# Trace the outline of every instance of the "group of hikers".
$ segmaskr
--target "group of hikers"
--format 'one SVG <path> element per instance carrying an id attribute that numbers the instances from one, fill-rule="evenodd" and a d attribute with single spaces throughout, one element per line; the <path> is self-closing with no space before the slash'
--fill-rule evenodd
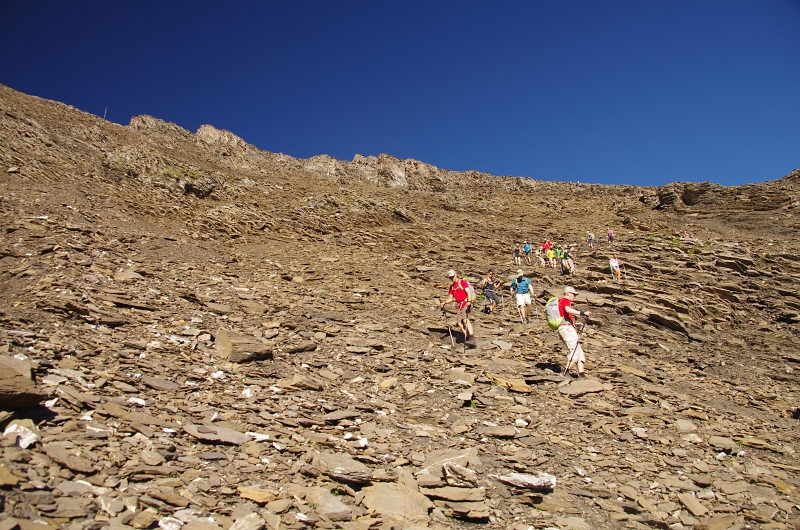
<path id="1" fill-rule="evenodd" d="M 562 342 L 568 350 L 568 357 L 564 373 L 565 379 L 569 379 L 572 366 L 577 366 L 578 378 L 584 378 L 585 355 L 579 342 L 580 334 L 577 330 L 582 328 L 584 324 L 576 321 L 575 316 L 592 316 L 590 311 L 583 312 L 573 308 L 572 303 L 578 294 L 572 286 L 566 286 L 562 297 L 557 300 L 557 316 L 546 315 L 549 324 L 556 329 Z M 471 285 L 451 269 L 447 275 L 451 282 L 447 297 L 441 304 L 441 309 L 451 303 L 456 303 L 457 311 L 457 325 L 465 337 L 465 345 L 471 348 L 476 347 L 474 329 L 469 317 L 474 297 L 474 291 Z M 532 306 L 535 295 L 531 280 L 524 275 L 524 271 L 519 269 L 515 278 L 510 282 L 509 289 L 515 296 L 518 310 L 523 323 L 527 323 L 535 311 Z M 481 283 L 492 312 L 499 301 L 496 290 L 504 283 L 494 279 L 494 272 L 490 270 Z"/>
<path id="2" fill-rule="evenodd" d="M 540 267 L 547 268 L 560 269 L 562 274 L 574 274 L 575 270 L 575 263 L 574 259 L 575 249 L 575 245 L 568 246 L 555 245 L 549 240 L 545 240 L 535 251 L 527 240 L 521 248 L 519 244 L 515 244 L 514 251 L 514 264 L 521 267 L 524 253 L 524 260 L 527 265 L 532 265 L 531 255 L 534 253 Z"/>
<path id="3" fill-rule="evenodd" d="M 564 374 L 566 379 L 570 377 L 570 369 L 576 365 L 579 378 L 584 378 L 585 355 L 579 341 L 583 324 L 576 321 L 575 316 L 591 316 L 591 311 L 582 312 L 573 308 L 572 303 L 578 294 L 572 286 L 566 286 L 562 297 L 552 299 L 547 303 L 553 302 L 550 315 L 545 312 L 548 324 L 557 331 L 568 352 L 568 357 Z M 560 269 L 562 275 L 574 275 L 576 270 L 575 259 L 576 245 L 556 245 L 547 238 L 535 250 L 529 241 L 525 240 L 523 245 L 514 244 L 514 264 L 521 267 L 524 258 L 526 265 L 533 265 L 532 255 L 535 255 L 540 267 Z M 457 325 L 465 337 L 465 346 L 472 348 L 476 347 L 473 325 L 470 320 L 470 312 L 476 297 L 474 288 L 465 280 L 459 277 L 455 270 L 450 270 L 447 275 L 451 282 L 447 297 L 441 304 L 442 311 L 447 304 L 455 303 L 457 310 Z M 539 317 L 538 312 L 532 306 L 535 294 L 531 280 L 526 276 L 521 268 L 516 271 L 516 276 L 509 283 L 507 288 L 514 297 L 521 322 L 527 324 L 535 313 Z M 489 270 L 479 285 L 482 289 L 487 303 L 485 311 L 490 314 L 494 312 L 500 303 L 499 289 L 503 288 L 505 281 L 496 279 L 493 270 Z M 608 263 L 613 278 L 619 282 L 622 278 L 624 265 L 619 259 L 614 253 Z M 590 231 L 586 232 L 586 243 L 590 249 L 595 249 L 595 235 Z M 609 244 L 613 244 L 615 239 L 612 228 L 607 227 L 606 236 Z"/>
<path id="4" fill-rule="evenodd" d="M 573 275 L 575 271 L 575 259 L 576 245 L 556 245 L 548 239 L 540 244 L 536 250 L 526 239 L 521 247 L 519 243 L 514 245 L 514 262 L 516 266 L 522 266 L 524 260 L 527 265 L 533 265 L 532 255 L 534 254 L 541 268 L 548 268 L 559 269 L 562 275 Z M 595 236 L 593 232 L 587 231 L 586 238 L 588 247 L 594 250 Z M 614 231 L 609 227 L 606 231 L 608 244 L 614 242 Z"/>

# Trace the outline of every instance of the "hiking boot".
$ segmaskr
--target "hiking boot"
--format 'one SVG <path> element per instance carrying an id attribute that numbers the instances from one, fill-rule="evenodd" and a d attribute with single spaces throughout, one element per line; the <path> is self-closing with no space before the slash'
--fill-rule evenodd
<path id="1" fill-rule="evenodd" d="M 587 377 L 585 373 L 582 372 L 578 374 L 578 379 L 584 380 L 588 378 Z"/>

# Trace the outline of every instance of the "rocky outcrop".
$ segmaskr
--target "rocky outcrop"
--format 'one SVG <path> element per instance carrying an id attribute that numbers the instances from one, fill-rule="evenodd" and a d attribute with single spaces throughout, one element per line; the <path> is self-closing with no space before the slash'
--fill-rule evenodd
<path id="1" fill-rule="evenodd" d="M 771 211 L 783 209 L 788 207 L 797 208 L 797 203 L 788 189 L 777 189 L 773 187 L 761 184 L 736 187 L 726 187 L 706 182 L 704 183 L 674 183 L 657 189 L 658 202 L 654 208 L 662 210 L 681 210 L 715 214 L 732 213 L 750 211 Z M 796 171 L 783 178 L 788 180 L 790 176 L 795 175 Z"/>

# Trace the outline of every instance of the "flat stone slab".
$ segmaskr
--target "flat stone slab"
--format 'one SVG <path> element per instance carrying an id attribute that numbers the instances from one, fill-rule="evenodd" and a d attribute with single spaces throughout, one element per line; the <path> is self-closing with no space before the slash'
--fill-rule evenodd
<path id="1" fill-rule="evenodd" d="M 709 510 L 691 493 L 681 493 L 677 495 L 680 501 L 689 512 L 696 517 L 704 516 Z"/>
<path id="2" fill-rule="evenodd" d="M 289 346 L 283 349 L 285 353 L 298 353 L 317 350 L 317 345 L 314 341 L 307 340 L 294 345 Z"/>
<path id="3" fill-rule="evenodd" d="M 231 525 L 230 530 L 261 530 L 265 528 L 266 524 L 265 520 L 257 513 L 251 513 L 243 517 L 239 518 Z"/>
<path id="4" fill-rule="evenodd" d="M 514 426 L 498 426 L 496 427 L 484 427 L 480 432 L 485 435 L 500 438 L 512 438 L 518 433 Z"/>
<path id="5" fill-rule="evenodd" d="M 436 477 L 443 477 L 443 466 L 447 464 L 453 464 L 461 466 L 466 466 L 470 458 L 477 456 L 478 452 L 476 447 L 460 450 L 450 449 L 433 451 L 428 454 L 421 467 L 422 471 L 426 471 Z"/>
<path id="6" fill-rule="evenodd" d="M 347 455 L 330 453 L 322 453 L 315 459 L 318 468 L 329 477 L 335 480 L 347 483 L 358 484 L 367 484 L 371 482 L 371 470 L 364 464 L 353 459 Z"/>
<path id="7" fill-rule="evenodd" d="M 20 482 L 20 478 L 13 474 L 4 464 L 0 464 L 0 487 L 11 486 L 15 486 Z"/>
<path id="8" fill-rule="evenodd" d="M 569 384 L 559 389 L 559 392 L 568 396 L 577 397 L 590 393 L 597 393 L 612 389 L 613 385 L 595 380 L 591 379 L 573 381 Z"/>
<path id="9" fill-rule="evenodd" d="M 250 436 L 232 429 L 222 427 L 190 424 L 184 426 L 185 432 L 201 440 L 235 445 L 239 445 L 253 440 Z"/>
<path id="10" fill-rule="evenodd" d="M 132 411 L 130 412 L 123 407 L 115 403 L 108 402 L 97 408 L 98 411 L 129 422 L 146 425 L 151 425 L 174 428 L 178 428 L 178 426 L 168 421 L 142 412 Z"/>
<path id="11" fill-rule="evenodd" d="M 678 431 L 683 432 L 692 432 L 697 430 L 697 426 L 692 422 L 688 420 L 684 419 L 677 419 L 674 424 Z"/>
<path id="12" fill-rule="evenodd" d="M 50 446 L 45 448 L 45 452 L 50 459 L 62 466 L 74 471 L 81 473 L 95 473 L 95 468 L 92 462 L 88 459 L 78 455 L 73 454 L 65 448 L 58 446 Z"/>
<path id="13" fill-rule="evenodd" d="M 206 460 L 226 460 L 227 456 L 221 452 L 202 452 L 198 454 L 198 458 Z"/>
<path id="14" fill-rule="evenodd" d="M 643 371 L 636 368 L 624 365 L 621 365 L 616 368 L 620 371 L 637 376 L 638 377 L 644 378 L 648 375 Z"/>
<path id="15" fill-rule="evenodd" d="M 323 421 L 333 423 L 346 419 L 354 419 L 359 417 L 363 414 L 361 412 L 354 410 L 337 410 L 323 416 L 321 418 Z"/>
<path id="16" fill-rule="evenodd" d="M 372 510 L 384 516 L 397 516 L 413 520 L 422 520 L 427 521 L 429 509 L 433 508 L 433 504 L 424 494 L 401 483 L 379 483 L 362 489 L 363 497 L 362 503 L 367 509 Z"/>
<path id="17" fill-rule="evenodd" d="M 556 485 L 556 477 L 546 473 L 540 473 L 538 476 L 529 474 L 515 473 L 511 473 L 508 475 L 489 475 L 489 478 L 493 478 L 508 485 L 512 485 L 516 487 L 540 491 L 553 489 Z"/>
<path id="18" fill-rule="evenodd" d="M 274 500 L 277 496 L 268 490 L 254 487 L 238 486 L 237 490 L 242 498 L 254 501 L 259 504 L 264 504 Z"/>
<path id="19" fill-rule="evenodd" d="M 488 518 L 491 514 L 491 509 L 485 502 L 446 502 L 446 506 L 452 510 L 454 517 L 465 519 L 483 519 Z"/>
<path id="20" fill-rule="evenodd" d="M 462 502 L 482 502 L 485 498 L 485 488 L 464 488 L 447 486 L 439 488 L 420 488 L 421 493 L 429 497 L 447 501 Z"/>
<path id="21" fill-rule="evenodd" d="M 731 439 L 718 436 L 711 436 L 708 440 L 708 444 L 713 448 L 717 450 L 732 452 L 735 452 L 739 450 L 739 445 Z"/>
<path id="22" fill-rule="evenodd" d="M 180 385 L 171 381 L 165 379 L 149 376 L 143 375 L 140 379 L 141 382 L 150 387 L 157 390 L 173 392 L 179 389 Z"/>
<path id="23" fill-rule="evenodd" d="M 257 315 L 262 314 L 267 311 L 267 307 L 257 302 L 249 301 L 245 300 L 240 302 L 240 306 L 245 313 L 251 315 Z"/>
<path id="24" fill-rule="evenodd" d="M 496 345 L 503 351 L 508 351 L 512 349 L 514 344 L 498 339 L 492 341 L 492 343 Z"/>
<path id="25" fill-rule="evenodd" d="M 352 509 L 330 493 L 327 489 L 319 487 L 314 488 L 306 488 L 306 500 L 311 501 L 316 505 L 315 511 L 319 514 L 333 521 L 350 521 L 352 513 Z"/>

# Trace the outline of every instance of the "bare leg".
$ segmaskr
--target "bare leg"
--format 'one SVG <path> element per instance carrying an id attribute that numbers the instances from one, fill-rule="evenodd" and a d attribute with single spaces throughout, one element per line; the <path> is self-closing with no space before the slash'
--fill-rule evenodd
<path id="1" fill-rule="evenodd" d="M 466 331 L 466 340 L 468 341 L 472 339 L 474 334 L 473 327 L 469 319 L 466 319 L 465 323 Z"/>

